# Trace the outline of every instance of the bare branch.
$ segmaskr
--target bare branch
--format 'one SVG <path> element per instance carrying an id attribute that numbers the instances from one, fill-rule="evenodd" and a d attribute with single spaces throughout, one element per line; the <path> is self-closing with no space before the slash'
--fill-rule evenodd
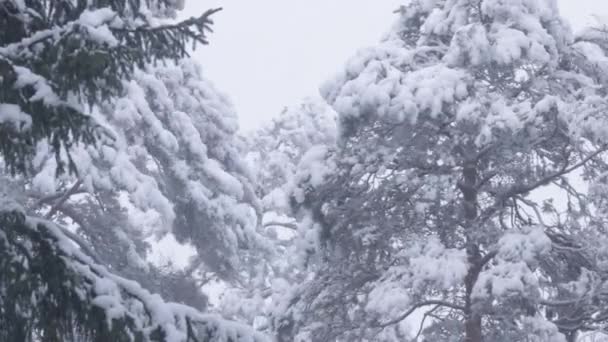
<path id="1" fill-rule="evenodd" d="M 425 313 L 420 323 L 418 331 L 414 339 L 414 341 L 418 341 L 419 338 L 423 330 L 426 319 L 433 314 L 433 312 L 437 310 L 440 306 L 441 305 L 437 305 Z"/>
<path id="2" fill-rule="evenodd" d="M 407 311 L 401 315 L 396 318 L 386 322 L 382 323 L 378 323 L 374 326 L 381 328 L 384 328 L 394 324 L 398 324 L 399 323 L 411 315 L 416 310 L 425 306 L 434 305 L 438 307 L 445 307 L 464 312 L 466 308 L 460 305 L 441 300 L 428 300 L 424 301 L 418 303 L 412 307 Z"/>
<path id="3" fill-rule="evenodd" d="M 527 193 L 540 187 L 548 184 L 552 181 L 560 177 L 568 174 L 587 164 L 591 160 L 607 150 L 605 146 L 590 155 L 586 157 L 578 163 L 567 168 L 567 164 L 559 171 L 543 178 L 531 184 L 514 186 L 509 190 L 498 196 L 502 199 L 505 200 L 511 197 Z"/>
<path id="4" fill-rule="evenodd" d="M 607 151 L 607 146 L 603 146 L 577 163 L 568 167 L 567 163 L 558 171 L 542 178 L 530 184 L 523 184 L 516 185 L 501 193 L 496 194 L 496 199 L 494 204 L 480 217 L 480 221 L 484 222 L 492 216 L 495 212 L 501 208 L 504 202 L 510 199 L 530 192 L 542 186 L 549 184 L 553 181 L 576 170 L 585 165 L 594 158 Z"/>
<path id="5" fill-rule="evenodd" d="M 544 228 L 548 227 L 547 226 L 544 221 L 542 214 L 538 208 L 538 205 L 535 203 L 520 196 L 516 196 L 515 199 L 520 201 L 531 208 L 534 212 L 540 225 Z"/>

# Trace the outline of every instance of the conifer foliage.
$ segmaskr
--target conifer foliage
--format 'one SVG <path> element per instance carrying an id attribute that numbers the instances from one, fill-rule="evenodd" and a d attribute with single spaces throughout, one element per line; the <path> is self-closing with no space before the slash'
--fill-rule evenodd
<path id="1" fill-rule="evenodd" d="M 13 172 L 26 170 L 28 157 L 32 155 L 36 143 L 44 139 L 49 140 L 57 157 L 59 169 L 64 169 L 64 164 L 59 157 L 61 152 L 66 153 L 75 142 L 91 143 L 102 134 L 88 117 L 81 103 L 92 105 L 109 96 L 119 94 L 124 79 L 130 79 L 136 67 L 142 67 L 147 63 L 163 59 L 177 60 L 187 55 L 187 49 L 192 42 L 206 43 L 206 33 L 210 28 L 210 16 L 218 10 L 211 10 L 198 17 L 176 24 L 162 19 L 176 10 L 173 0 L 110 0 L 106 1 L 64 0 L 55 1 L 39 0 L 5 0 L 0 3 L 0 102 L 2 109 L 0 117 L 0 149 L 7 165 Z M 68 162 L 70 171 L 75 171 L 75 164 Z"/>
<path id="2" fill-rule="evenodd" d="M 34 165 L 46 165 L 44 160 L 33 163 L 40 151 L 50 150 L 53 156 L 56 175 L 75 174 L 82 168 L 71 155 L 77 147 L 81 151 L 88 146 L 118 145 L 120 137 L 100 124 L 88 113 L 104 107 L 105 100 L 122 96 L 136 72 L 155 62 L 174 62 L 186 56 L 190 44 L 205 43 L 211 15 L 218 10 L 211 10 L 198 17 L 176 23 L 172 18 L 184 2 L 167 0 L 1 0 L 0 8 L 0 163 L 17 176 L 9 186 L 19 190 L 15 182 L 23 181 L 30 190 L 27 175 L 36 172 Z M 263 338 L 245 328 L 212 315 L 205 315 L 188 306 L 163 301 L 159 295 L 152 294 L 138 284 L 110 272 L 97 258 L 89 242 L 50 221 L 32 217 L 17 201 L 26 194 L 15 195 L 5 188 L 0 188 L 0 325 L 0 341 L 165 341 L 257 341 Z M 64 205 L 67 198 L 81 191 L 82 179 L 78 181 L 62 195 L 50 199 Z M 51 218 L 60 209 L 56 203 L 44 217 Z"/>
<path id="3" fill-rule="evenodd" d="M 294 330 L 290 338 L 318 341 L 400 341 L 422 338 L 426 341 L 575 341 L 579 332 L 605 329 L 608 319 L 606 308 L 606 251 L 601 241 L 606 241 L 604 205 L 607 146 L 606 52 L 597 33 L 574 38 L 565 22 L 560 18 L 555 0 L 415 0 L 402 7 L 397 25 L 380 45 L 359 52 L 336 78 L 321 88 L 325 98 L 339 113 L 340 135 L 338 145 L 320 150 L 296 171 L 300 184 L 293 193 L 293 202 L 317 222 L 322 269 L 293 295 L 285 315 L 278 322 L 279 330 Z"/>
<path id="4" fill-rule="evenodd" d="M 193 308 L 180 304 L 164 302 L 159 295 L 150 293 L 135 282 L 116 276 L 87 256 L 52 223 L 28 217 L 18 208 L 2 203 L 3 210 L 0 214 L 0 285 L 0 339 L 4 341 L 149 341 L 170 342 L 187 341 L 262 341 L 263 337 L 236 323 L 225 322 L 218 316 L 203 314 Z"/>

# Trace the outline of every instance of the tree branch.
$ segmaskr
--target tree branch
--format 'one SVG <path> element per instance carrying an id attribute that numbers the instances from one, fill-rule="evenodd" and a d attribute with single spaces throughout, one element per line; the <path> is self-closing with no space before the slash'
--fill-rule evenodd
<path id="1" fill-rule="evenodd" d="M 441 300 L 429 300 L 423 301 L 418 303 L 412 307 L 407 311 L 401 315 L 396 318 L 386 322 L 376 324 L 375 326 L 380 328 L 384 328 L 391 325 L 399 323 L 411 315 L 415 311 L 420 308 L 425 306 L 434 305 L 438 307 L 445 307 L 465 312 L 465 307 L 460 305 Z"/>
<path id="2" fill-rule="evenodd" d="M 482 257 L 480 261 L 479 262 L 479 267 L 482 268 L 488 263 L 498 254 L 498 250 L 492 250 Z"/>
<path id="3" fill-rule="evenodd" d="M 544 221 L 542 214 L 538 208 L 538 205 L 532 201 L 526 199 L 520 196 L 515 196 L 514 199 L 520 201 L 531 208 L 534 212 L 540 225 L 544 228 L 548 227 L 547 226 Z"/>
<path id="4" fill-rule="evenodd" d="M 515 186 L 508 191 L 504 193 L 503 198 L 507 199 L 511 197 L 527 193 L 537 188 L 548 184 L 552 181 L 560 177 L 568 174 L 574 171 L 583 166 L 592 159 L 596 157 L 600 154 L 606 151 L 607 147 L 603 146 L 595 152 L 581 160 L 581 161 L 569 167 L 565 164 L 560 171 L 547 176 L 531 184 L 525 185 Z"/>
<path id="5" fill-rule="evenodd" d="M 289 229 L 296 231 L 298 230 L 298 227 L 296 223 L 285 222 L 273 221 L 269 221 L 271 222 L 264 223 L 263 227 L 265 228 L 273 226 L 279 226 L 284 228 Z"/>
<path id="6" fill-rule="evenodd" d="M 44 204 L 51 204 L 56 200 L 65 196 L 66 192 L 60 192 L 52 194 L 42 197 L 38 197 L 38 194 L 32 192 L 28 194 L 31 197 L 37 198 L 37 205 L 40 206 Z M 79 190 L 73 192 L 72 195 L 79 194 L 87 193 L 88 191 L 80 189 L 77 189 Z"/>
<path id="7" fill-rule="evenodd" d="M 568 174 L 587 164 L 590 160 L 607 151 L 607 146 L 603 146 L 596 151 L 575 164 L 569 167 L 567 163 L 558 171 L 542 178 L 530 184 L 516 185 L 501 193 L 496 194 L 496 199 L 494 204 L 486 210 L 484 214 L 479 218 L 482 222 L 490 218 L 497 210 L 501 208 L 502 204 L 509 199 L 532 191 L 540 187 L 548 184 L 558 178 Z"/>
<path id="8" fill-rule="evenodd" d="M 82 179 L 79 179 L 69 190 L 65 192 L 61 198 L 52 206 L 50 210 L 44 217 L 46 219 L 50 219 L 59 209 L 68 199 L 78 191 L 82 183 Z"/>
<path id="9" fill-rule="evenodd" d="M 565 306 L 569 306 L 580 302 L 580 299 L 571 299 L 567 300 L 540 300 L 539 303 L 540 305 L 547 306 L 558 307 Z"/>
<path id="10" fill-rule="evenodd" d="M 86 254 L 96 263 L 101 265 L 102 263 L 99 257 L 95 251 L 90 247 L 88 243 L 75 233 L 60 225 L 55 224 L 62 232 L 67 237 L 71 240 Z"/>
<path id="11" fill-rule="evenodd" d="M 427 317 L 431 316 L 433 312 L 437 310 L 440 306 L 441 305 L 437 305 L 433 307 L 433 308 L 426 312 L 421 320 L 418 331 L 414 339 L 414 341 L 418 341 L 418 339 L 420 336 L 423 330 L 425 321 L 426 321 Z"/>

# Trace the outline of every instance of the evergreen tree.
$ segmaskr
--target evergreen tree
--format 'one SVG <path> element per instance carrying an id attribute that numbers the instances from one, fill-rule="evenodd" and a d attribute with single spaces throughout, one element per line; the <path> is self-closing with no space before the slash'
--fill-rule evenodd
<path id="1" fill-rule="evenodd" d="M 261 208 L 253 186 L 253 177 L 244 160 L 242 150 L 236 134 L 238 127 L 237 115 L 228 99 L 203 77 L 201 67 L 192 61 L 182 61 L 179 65 L 156 68 L 149 73 L 138 74 L 137 81 L 130 84 L 128 94 L 107 112 L 116 113 L 111 119 L 122 131 L 123 139 L 133 151 L 132 159 L 137 160 L 142 173 L 153 176 L 162 194 L 173 206 L 173 220 L 169 230 L 181 241 L 192 244 L 197 252 L 197 258 L 191 266 L 191 271 L 199 268 L 223 278 L 234 278 L 241 250 L 257 247 L 260 238 L 257 230 Z"/>
<path id="2" fill-rule="evenodd" d="M 282 340 L 321 341 L 400 341 L 422 337 L 427 341 L 575 341 L 579 331 L 603 330 L 607 323 L 605 225 L 606 126 L 608 58 L 599 34 L 586 34 L 574 40 L 567 24 L 559 17 L 555 0 L 415 0 L 401 9 L 399 22 L 379 46 L 361 51 L 334 80 L 322 87 L 323 96 L 339 113 L 340 138 L 336 147 L 316 149 L 297 170 L 298 187 L 292 192 L 293 203 L 314 220 L 319 240 L 318 253 L 322 268 L 292 296 L 284 313 L 276 322 Z"/>
<path id="3" fill-rule="evenodd" d="M 74 148 L 72 152 L 79 167 L 78 178 L 56 174 L 56 160 L 37 156 L 42 162 L 36 165 L 36 174 L 31 184 L 32 193 L 48 207 L 56 206 L 58 217 L 76 223 L 85 239 L 96 239 L 100 254 L 105 253 L 108 261 L 117 256 L 112 250 L 122 245 L 125 252 L 118 255 L 133 257 L 125 261 L 136 267 L 145 259 L 144 246 L 137 246 L 138 241 L 172 233 L 181 241 L 193 245 L 197 250 L 198 256 L 186 273 L 191 274 L 199 269 L 223 278 L 234 277 L 240 249 L 255 247 L 258 242 L 257 230 L 259 205 L 252 186 L 252 176 L 242 157 L 236 131 L 238 127 L 236 114 L 227 99 L 202 76 L 200 68 L 195 62 L 183 60 L 177 64 L 153 67 L 136 71 L 134 80 L 124 85 L 125 92 L 120 98 L 103 103 L 94 116 L 115 138 L 113 142 Z M 70 198 L 59 203 L 58 199 L 71 191 Z M 48 155 L 48 149 L 40 148 L 38 155 Z M 114 224 L 122 217 L 123 224 Z M 83 193 L 89 194 L 83 202 Z M 104 230 L 111 236 L 100 234 Z"/>
<path id="4" fill-rule="evenodd" d="M 272 333 L 272 318 L 281 313 L 281 306 L 293 287 L 302 282 L 311 272 L 306 266 L 309 258 L 310 236 L 300 236 L 302 223 L 292 216 L 289 206 L 288 194 L 294 185 L 293 178 L 298 165 L 309 149 L 319 145 L 334 144 L 336 137 L 335 112 L 320 98 L 306 98 L 295 105 L 285 108 L 278 117 L 244 137 L 248 160 L 254 173 L 257 194 L 261 198 L 263 213 L 260 235 L 264 243 L 260 246 L 242 253 L 242 261 L 239 269 L 244 281 L 226 285 L 219 308 L 224 315 L 252 324 L 259 330 Z"/>
<path id="5" fill-rule="evenodd" d="M 289 206 L 279 202 L 286 202 L 286 192 L 299 163 L 308 150 L 317 145 L 331 145 L 335 143 L 337 132 L 336 133 L 335 112 L 322 99 L 314 98 L 307 98 L 295 105 L 285 108 L 279 116 L 257 130 L 252 132 L 245 137 L 248 150 L 248 158 L 257 171 L 256 175 L 257 192 L 259 196 L 265 203 L 266 210 L 275 210 Z"/>
<path id="6" fill-rule="evenodd" d="M 99 151 L 121 156 L 121 136 L 111 129 L 97 112 L 111 99 L 123 95 L 139 71 L 151 63 L 175 61 L 186 56 L 191 43 L 205 43 L 211 15 L 218 10 L 211 10 L 198 17 L 176 23 L 171 18 L 184 3 L 172 0 L 143 1 L 111 0 L 107 1 L 85 0 L 9 0 L 0 2 L 0 147 L 2 164 L 16 177 L 1 183 L 0 191 L 0 341 L 215 341 L 264 340 L 245 328 L 180 304 L 165 302 L 136 283 L 116 275 L 126 250 L 135 254 L 143 248 L 133 243 L 138 238 L 128 237 L 121 228 L 127 220 L 115 194 L 96 186 L 105 179 L 91 179 L 102 174 L 90 173 L 92 162 L 82 164 L 91 155 L 95 162 L 111 162 L 110 158 L 99 158 Z M 32 199 L 22 189 L 36 190 L 35 184 L 64 186 L 38 197 L 38 205 L 49 203 L 45 218 L 69 217 L 85 234 L 76 234 L 50 221 L 31 216 L 17 201 L 29 208 Z M 148 185 L 154 185 L 154 178 L 136 172 L 129 174 Z M 152 202 L 171 211 L 170 202 L 158 195 Z M 69 214 L 71 206 L 77 206 L 85 220 Z M 112 228 L 119 246 L 114 246 L 105 228 Z M 85 191 L 93 196 L 69 202 L 72 197 Z M 102 203 L 104 215 L 92 204 L 92 198 Z M 140 199 L 148 194 L 140 191 Z M 37 178 L 27 178 L 32 172 Z"/>
<path id="7" fill-rule="evenodd" d="M 2 107 L 0 119 L 0 146 L 5 163 L 12 172 L 25 171 L 30 157 L 39 141 L 48 140 L 57 158 L 59 170 L 65 169 L 59 154 L 66 152 L 77 142 L 91 143 L 103 134 L 90 119 L 81 104 L 93 105 L 110 96 L 120 94 L 123 80 L 131 78 L 136 67 L 142 67 L 147 63 L 165 59 L 174 60 L 184 57 L 191 42 L 206 43 L 206 33 L 211 22 L 209 18 L 216 10 L 211 10 L 198 17 L 175 24 L 162 19 L 176 12 L 174 0 L 135 1 L 119 0 L 100 1 L 70 0 L 47 1 L 43 0 L 11 0 L 2 2 L 0 10 L 0 78 L 2 89 L 0 100 Z M 75 166 L 68 157 L 68 167 L 74 172 Z"/>

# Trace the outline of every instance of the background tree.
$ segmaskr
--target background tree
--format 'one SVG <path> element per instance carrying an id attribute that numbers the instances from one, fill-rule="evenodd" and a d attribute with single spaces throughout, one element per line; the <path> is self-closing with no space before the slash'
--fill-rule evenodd
<path id="1" fill-rule="evenodd" d="M 315 278 L 296 291 L 276 327 L 285 340 L 343 341 L 398 340 L 423 336 L 426 341 L 574 341 L 579 331 L 605 329 L 606 253 L 600 246 L 606 238 L 603 209 L 606 142 L 606 55 L 599 41 L 583 36 L 574 40 L 566 23 L 559 17 L 556 1 L 441 0 L 437 1 L 414 1 L 401 8 L 399 22 L 379 46 L 361 51 L 336 78 L 322 87 L 323 96 L 339 113 L 340 140 L 335 148 L 319 148 L 308 156 L 297 170 L 298 185 L 291 197 L 316 223 L 321 264 Z M 416 326 L 408 330 L 405 320 L 413 315 Z"/>
<path id="2" fill-rule="evenodd" d="M 309 244 L 305 243 L 307 237 L 301 237 L 299 227 L 302 223 L 290 211 L 288 194 L 293 186 L 293 178 L 297 166 L 308 150 L 318 145 L 335 143 L 336 136 L 335 113 L 321 98 L 306 98 L 294 105 L 287 108 L 275 119 L 243 137 L 243 144 L 247 152 L 247 160 L 252 170 L 256 186 L 256 192 L 262 203 L 262 224 L 260 232 L 264 242 L 262 248 L 255 248 L 241 253 L 243 260 L 240 266 L 241 282 L 226 284 L 220 296 L 219 310 L 229 317 L 253 324 L 258 329 L 272 334 L 271 319 L 281 311 L 279 306 L 290 293 L 293 287 L 305 279 L 311 272 L 306 266 L 309 254 Z"/>
<path id="3" fill-rule="evenodd" d="M 285 203 L 276 203 L 277 201 L 286 202 L 287 198 L 286 192 L 299 163 L 308 150 L 317 145 L 334 145 L 337 133 L 335 119 L 335 112 L 322 99 L 312 98 L 306 98 L 299 103 L 290 107 L 286 107 L 280 115 L 269 123 L 250 133 L 245 137 L 248 154 L 248 159 L 257 171 L 256 175 L 257 193 L 263 199 L 266 207 L 276 210 L 280 207 L 288 207 Z"/>

